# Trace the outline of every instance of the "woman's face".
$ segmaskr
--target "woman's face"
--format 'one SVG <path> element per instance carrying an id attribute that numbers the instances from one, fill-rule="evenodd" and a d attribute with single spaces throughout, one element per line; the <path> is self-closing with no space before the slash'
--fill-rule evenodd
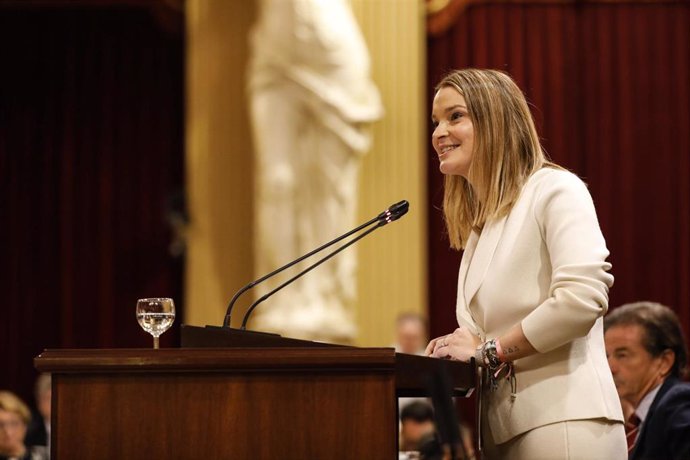
<path id="1" fill-rule="evenodd" d="M 23 442 L 26 432 L 26 425 L 22 419 L 18 414 L 0 409 L 0 454 L 16 454 L 24 451 Z"/>
<path id="2" fill-rule="evenodd" d="M 440 171 L 447 175 L 459 175 L 467 178 L 473 155 L 473 125 L 468 113 L 464 97 L 452 87 L 443 87 L 436 94 L 433 101 L 432 114 L 432 120 L 435 128 L 432 134 L 432 144 L 438 156 L 440 163 Z"/>

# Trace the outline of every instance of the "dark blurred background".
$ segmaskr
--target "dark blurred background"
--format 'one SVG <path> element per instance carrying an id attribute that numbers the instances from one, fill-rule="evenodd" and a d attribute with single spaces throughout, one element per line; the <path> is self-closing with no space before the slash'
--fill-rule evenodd
<path id="1" fill-rule="evenodd" d="M 136 324 L 134 311 L 137 297 L 166 295 L 181 300 L 183 255 L 169 251 L 174 235 L 169 221 L 174 213 L 185 213 L 179 195 L 183 187 L 184 45 L 183 17 L 162 5 L 129 2 L 10 2 L 0 5 L 0 200 L 0 290 L 3 299 L 0 308 L 0 388 L 13 390 L 28 402 L 33 402 L 33 358 L 45 348 L 150 347 L 152 339 Z M 178 329 L 161 337 L 162 345 L 175 343 Z M 178 319 L 183 316 L 183 306 L 178 304 Z"/>

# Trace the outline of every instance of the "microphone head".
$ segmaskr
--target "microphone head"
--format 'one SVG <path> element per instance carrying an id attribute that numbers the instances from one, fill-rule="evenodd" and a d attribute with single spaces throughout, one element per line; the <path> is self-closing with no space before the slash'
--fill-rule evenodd
<path id="1" fill-rule="evenodd" d="M 401 217 L 408 212 L 409 208 L 409 201 L 403 200 L 395 204 L 390 207 L 389 210 L 393 216 L 391 220 L 395 220 Z"/>
<path id="2" fill-rule="evenodd" d="M 378 216 L 379 224 L 384 225 L 398 219 L 408 212 L 409 208 L 409 201 L 403 200 L 390 206 L 387 210 L 383 212 Z"/>

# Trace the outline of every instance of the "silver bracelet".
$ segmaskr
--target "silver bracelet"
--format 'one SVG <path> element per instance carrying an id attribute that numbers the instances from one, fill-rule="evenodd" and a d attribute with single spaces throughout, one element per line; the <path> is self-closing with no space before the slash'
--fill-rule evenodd
<path id="1" fill-rule="evenodd" d="M 483 350 L 484 360 L 488 368 L 492 370 L 498 368 L 502 363 L 498 355 L 496 344 L 496 339 L 491 339 L 484 343 Z"/>
<path id="2" fill-rule="evenodd" d="M 475 350 L 474 357 L 477 365 L 481 367 L 485 367 L 491 370 L 497 369 L 502 363 L 502 362 L 498 356 L 495 340 L 494 338 L 483 343 Z"/>

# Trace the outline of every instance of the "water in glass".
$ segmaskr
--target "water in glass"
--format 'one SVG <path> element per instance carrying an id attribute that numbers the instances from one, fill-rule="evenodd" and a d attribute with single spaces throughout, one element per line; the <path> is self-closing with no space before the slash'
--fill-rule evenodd
<path id="1" fill-rule="evenodd" d="M 159 348 L 159 336 L 172 326 L 175 316 L 174 301 L 170 298 L 147 298 L 137 300 L 136 315 L 139 324 L 144 330 L 152 335 L 154 339 L 154 348 Z"/>

